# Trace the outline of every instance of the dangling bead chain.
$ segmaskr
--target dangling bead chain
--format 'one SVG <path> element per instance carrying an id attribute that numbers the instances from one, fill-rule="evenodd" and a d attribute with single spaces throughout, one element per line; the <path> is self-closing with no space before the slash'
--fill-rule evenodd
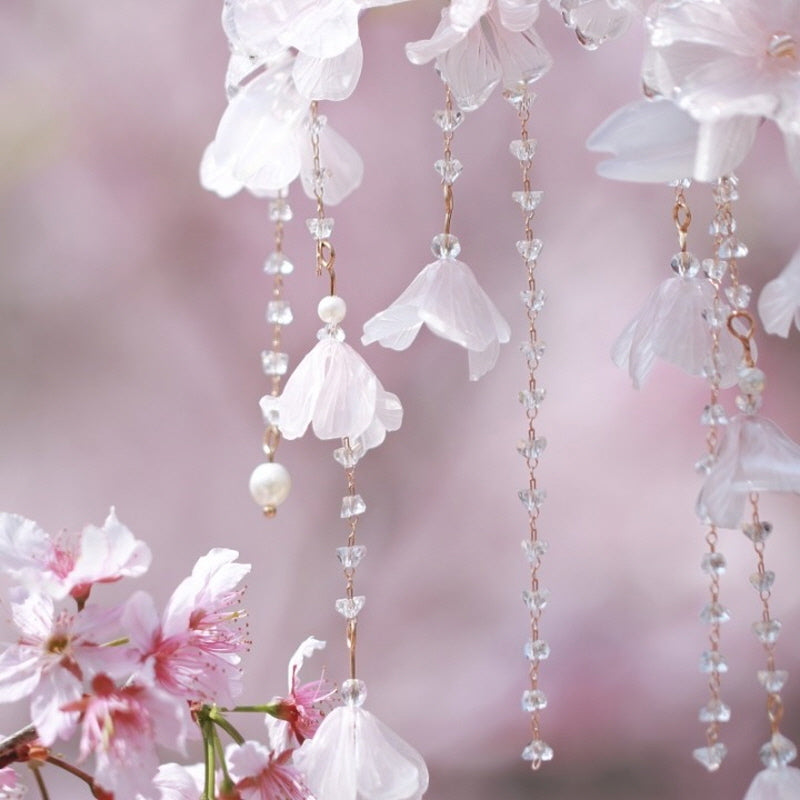
<path id="1" fill-rule="evenodd" d="M 540 663 L 550 655 L 550 645 L 540 637 L 540 620 L 549 598 L 549 591 L 541 586 L 539 577 L 543 556 L 547 549 L 547 543 L 539 537 L 538 520 L 546 492 L 538 486 L 537 467 L 547 441 L 537 433 L 538 412 L 545 395 L 544 390 L 537 385 L 536 371 L 544 351 L 537 329 L 537 318 L 544 305 L 544 293 L 537 288 L 536 275 L 537 260 L 543 243 L 533 235 L 533 221 L 542 193 L 531 191 L 530 173 L 537 142 L 529 137 L 528 125 L 533 98 L 526 89 L 518 92 L 506 92 L 505 97 L 517 111 L 520 124 L 520 138 L 510 142 L 510 152 L 520 162 L 522 177 L 522 190 L 513 192 L 512 197 L 521 207 L 523 214 L 524 238 L 515 244 L 524 263 L 526 274 L 526 287 L 520 294 L 528 325 L 528 339 L 520 346 L 526 360 L 527 386 L 519 395 L 527 420 L 526 438 L 519 443 L 518 450 L 525 460 L 528 477 L 527 488 L 520 490 L 518 495 L 528 514 L 528 538 L 522 542 L 529 569 L 529 585 L 523 592 L 523 600 L 529 614 L 530 638 L 525 644 L 524 653 L 528 661 L 529 686 L 522 694 L 522 710 L 530 715 L 531 740 L 522 752 L 522 758 L 529 761 L 534 770 L 553 758 L 553 750 L 540 736 L 540 713 L 547 705 L 547 698 L 539 685 Z"/>

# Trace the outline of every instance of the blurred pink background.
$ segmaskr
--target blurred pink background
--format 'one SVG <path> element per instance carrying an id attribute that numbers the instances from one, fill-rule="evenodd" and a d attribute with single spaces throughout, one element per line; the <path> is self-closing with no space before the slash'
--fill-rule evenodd
<path id="1" fill-rule="evenodd" d="M 550 699 L 541 727 L 557 758 L 534 776 L 518 757 L 529 736 L 519 702 L 525 679 L 526 615 L 519 596 L 527 577 L 519 545 L 528 525 L 515 493 L 527 480 L 515 447 L 526 427 L 516 396 L 527 380 L 517 344 L 527 334 L 518 297 L 525 278 L 514 247 L 522 223 L 511 197 L 520 172 L 506 145 L 517 133 L 516 117 L 497 94 L 456 132 L 453 151 L 465 169 L 455 188 L 454 226 L 463 254 L 515 330 L 495 369 L 477 384 L 468 383 L 465 352 L 424 332 L 405 354 L 358 345 L 361 323 L 393 300 L 430 257 L 428 244 L 441 225 L 441 194 L 433 165 L 442 144 L 431 114 L 442 105 L 442 88 L 432 68 L 409 65 L 402 44 L 432 32 L 440 4 L 418 1 L 370 12 L 362 21 L 365 73 L 352 99 L 323 110 L 366 160 L 363 188 L 335 209 L 338 288 L 349 304 L 346 331 L 386 386 L 404 401 L 405 423 L 358 467 L 358 486 L 369 507 L 358 532 L 368 551 L 355 583 L 368 600 L 359 631 L 360 672 L 370 689 L 369 708 L 423 752 L 432 771 L 430 798 L 664 799 L 741 797 L 759 767 L 757 750 L 768 737 L 763 691 L 754 678 L 764 659 L 750 628 L 760 609 L 747 579 L 755 564 L 749 544 L 738 532 L 723 532 L 722 548 L 730 561 L 721 599 L 733 612 L 721 646 L 732 667 L 722 687 L 734 719 L 722 729 L 730 754 L 720 773 L 710 776 L 690 758 L 705 736 L 696 715 L 707 694 L 696 664 L 707 634 L 697 615 L 707 596 L 700 565 L 704 531 L 692 513 L 700 481 L 691 467 L 705 447 L 698 419 L 708 390 L 662 363 L 639 393 L 608 358 L 611 343 L 657 282 L 669 276 L 669 258 L 676 249 L 669 188 L 613 184 L 598 178 L 584 139 L 612 110 L 638 96 L 639 30 L 593 54 L 582 50 L 551 9 L 543 6 L 540 30 L 555 57 L 555 69 L 538 84 L 531 131 L 539 141 L 533 187 L 546 190 L 535 228 L 545 244 L 538 275 L 549 299 L 539 330 L 549 346 L 539 377 L 549 393 L 539 420 L 549 444 L 540 468 L 548 495 L 540 525 L 551 546 L 541 578 L 553 594 L 542 625 L 554 653 L 541 667 L 541 684 Z M 262 459 L 259 397 L 269 390 L 258 357 L 270 338 L 263 316 L 271 286 L 260 265 L 272 246 L 266 203 L 244 195 L 225 202 L 200 188 L 197 165 L 224 108 L 223 77 L 228 53 L 215 1 L 6 0 L 0 8 L 0 425 L 0 508 L 33 518 L 50 531 L 102 521 L 109 507 L 156 553 L 150 574 L 137 583 L 163 601 L 200 555 L 214 545 L 235 547 L 254 565 L 247 599 L 254 644 L 247 666 L 247 702 L 265 701 L 284 687 L 286 660 L 311 632 L 330 641 L 322 662 L 336 681 L 346 676 L 343 626 L 332 605 L 344 588 L 335 552 L 347 534 L 337 512 L 345 484 L 327 441 L 283 442 L 277 456 L 293 475 L 293 493 L 274 520 L 264 520 L 246 491 L 249 472 Z M 739 227 L 752 253 L 742 267 L 755 292 L 787 263 L 797 245 L 798 196 L 775 131 L 765 126 L 740 175 Z M 783 733 L 800 741 L 800 601 L 797 497 L 767 498 L 761 514 L 776 524 L 766 561 L 778 573 L 772 610 L 784 623 L 777 664 L 790 670 Z M 284 333 L 293 366 L 315 342 L 317 301 L 328 289 L 313 271 L 313 249 L 303 222 L 313 205 L 296 191 L 285 250 L 297 267 L 285 286 L 296 320 Z M 759 339 L 760 361 L 770 380 L 763 412 L 800 440 L 798 333 L 787 340 Z M 696 185 L 688 196 L 696 214 L 689 247 L 706 256 L 710 192 Z M 5 732 L 25 723 L 24 708 L 2 708 Z"/>

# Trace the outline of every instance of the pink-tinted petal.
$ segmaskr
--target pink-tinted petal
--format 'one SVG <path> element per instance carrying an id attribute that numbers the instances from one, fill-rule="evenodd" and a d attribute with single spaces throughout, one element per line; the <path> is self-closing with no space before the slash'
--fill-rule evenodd
<path id="1" fill-rule="evenodd" d="M 736 169 L 747 155 L 753 145 L 760 122 L 760 118 L 756 116 L 734 116 L 727 119 L 711 122 L 702 122 L 699 129 L 698 144 L 693 176 L 699 181 L 711 181 Z"/>
<path id="2" fill-rule="evenodd" d="M 279 36 L 279 40 L 285 47 L 292 47 L 314 58 L 331 58 L 340 54 L 352 45 L 358 37 L 358 22 L 359 6 L 352 0 L 303 0 L 301 8 L 295 8 Z"/>
<path id="3" fill-rule="evenodd" d="M 373 316 L 363 326 L 362 344 L 367 345 L 377 341 L 384 347 L 396 350 L 405 350 L 412 344 L 423 324 L 418 312 L 418 305 L 415 301 L 418 291 L 422 290 L 428 278 L 424 271 L 416 277 L 399 298 L 386 309 Z"/>
<path id="4" fill-rule="evenodd" d="M 503 87 L 508 90 L 518 90 L 538 80 L 552 67 L 553 60 L 540 37 L 533 28 L 518 32 L 510 33 L 493 21 L 493 16 L 489 16 L 501 70 Z"/>
<path id="5" fill-rule="evenodd" d="M 800 320 L 800 250 L 794 254 L 791 260 L 778 277 L 767 283 L 762 289 L 758 302 L 758 311 L 766 333 L 787 337 L 793 320 Z"/>
<path id="6" fill-rule="evenodd" d="M 447 9 L 443 9 L 439 23 L 430 39 L 411 42 L 406 45 L 406 56 L 413 64 L 420 65 L 427 63 L 453 47 L 465 38 L 465 33 L 455 28 L 450 22 Z"/>
<path id="7" fill-rule="evenodd" d="M 325 59 L 315 58 L 299 52 L 295 60 L 292 73 L 294 83 L 299 93 L 310 100 L 330 100 L 335 101 L 344 100 L 352 94 L 358 82 L 362 70 L 363 54 L 360 42 L 357 38 L 354 43 L 339 55 Z"/>
<path id="8" fill-rule="evenodd" d="M 506 30 L 516 32 L 525 31 L 533 25 L 539 16 L 539 0 L 497 0 L 497 7 L 501 23 Z"/>
<path id="9" fill-rule="evenodd" d="M 471 111 L 480 107 L 488 98 L 494 88 L 502 78 L 500 63 L 493 53 L 479 25 L 470 30 L 465 37 L 437 58 L 437 66 L 443 78 L 448 84 L 459 107 L 465 111 Z"/>
<path id="10" fill-rule="evenodd" d="M 450 23 L 455 30 L 463 33 L 468 31 L 477 24 L 480 19 L 487 11 L 490 4 L 490 0 L 451 0 L 448 8 Z"/>
<path id="11" fill-rule="evenodd" d="M 64 739 L 68 738 L 74 730 L 78 720 L 78 714 L 73 711 L 63 711 L 62 707 L 75 702 L 80 699 L 83 689 L 82 683 L 70 672 L 65 669 L 53 668 L 43 675 L 31 702 L 31 721 L 36 727 L 39 739 L 46 747 L 52 744 L 59 738 Z"/>
<path id="12" fill-rule="evenodd" d="M 800 796 L 800 768 L 789 766 L 764 769 L 755 776 L 743 800 L 794 800 Z"/>
<path id="13" fill-rule="evenodd" d="M 326 179 L 324 185 L 324 197 L 327 205 L 335 205 L 342 201 L 360 186 L 363 177 L 364 167 L 361 157 L 349 142 L 330 126 L 326 124 L 319 133 L 320 158 L 323 168 L 326 172 Z M 304 136 L 300 151 L 302 164 L 300 178 L 306 195 L 313 199 L 315 197 L 313 181 L 313 155 L 309 136 Z"/>
<path id="14" fill-rule="evenodd" d="M 311 636 L 304 640 L 298 647 L 290 659 L 288 666 L 288 686 L 290 693 L 297 684 L 297 677 L 306 659 L 311 657 L 315 652 L 325 648 L 326 643 Z"/>

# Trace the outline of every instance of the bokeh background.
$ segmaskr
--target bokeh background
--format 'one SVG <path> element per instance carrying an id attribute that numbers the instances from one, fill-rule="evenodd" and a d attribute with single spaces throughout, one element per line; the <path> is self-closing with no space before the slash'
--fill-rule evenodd
<path id="1" fill-rule="evenodd" d="M 748 579 L 755 557 L 741 533 L 724 532 L 721 545 L 729 560 L 722 598 L 733 614 L 722 643 L 732 668 L 722 688 L 734 718 L 722 731 L 730 756 L 719 774 L 710 776 L 690 758 L 704 738 L 696 713 L 707 697 L 697 663 L 706 635 L 698 616 L 707 594 L 700 566 L 704 532 L 692 513 L 699 480 L 691 467 L 705 446 L 698 418 L 708 390 L 664 364 L 638 393 L 607 356 L 613 340 L 668 269 L 676 244 L 668 187 L 619 185 L 598 178 L 582 143 L 597 124 L 639 92 L 640 30 L 593 53 L 585 52 L 551 9 L 543 7 L 540 28 L 556 65 L 540 83 L 531 128 L 539 143 L 533 182 L 546 193 L 535 226 L 545 245 L 538 278 L 550 298 L 539 328 L 549 347 L 539 375 L 548 393 L 539 423 L 550 444 L 541 465 L 541 485 L 549 491 L 540 526 L 551 545 L 541 577 L 553 594 L 542 628 L 554 651 L 540 672 L 550 703 L 541 724 L 557 758 L 534 776 L 518 756 L 529 734 L 518 703 L 525 681 L 526 616 L 519 597 L 527 576 L 519 546 L 527 523 L 515 493 L 527 480 L 515 447 L 526 427 L 516 396 L 527 380 L 517 343 L 527 335 L 518 298 L 525 277 L 514 247 L 522 222 L 510 196 L 520 176 L 506 143 L 517 135 L 517 119 L 497 94 L 457 131 L 452 151 L 466 166 L 455 188 L 454 229 L 463 255 L 515 330 L 494 371 L 476 384 L 468 382 L 465 353 L 423 331 L 408 352 L 362 351 L 387 388 L 401 396 L 405 409 L 404 425 L 358 467 L 358 486 L 369 507 L 358 533 L 370 552 L 357 574 L 357 590 L 368 597 L 360 628 L 360 671 L 370 688 L 369 708 L 421 750 L 430 764 L 432 799 L 545 797 L 549 800 L 738 798 L 759 767 L 757 751 L 768 735 L 762 690 L 754 679 L 763 657 L 749 627 L 760 611 Z M 35 519 L 49 531 L 102 521 L 110 507 L 156 554 L 150 574 L 137 583 L 162 601 L 210 546 L 232 546 L 254 565 L 247 600 L 254 643 L 247 665 L 246 698 L 255 703 L 283 690 L 287 658 L 311 632 L 330 641 L 318 663 L 336 680 L 346 673 L 343 627 L 332 605 L 343 589 L 335 551 L 346 535 L 337 511 L 345 486 L 327 441 L 283 442 L 277 457 L 294 475 L 293 494 L 273 520 L 264 520 L 246 490 L 249 472 L 261 459 L 259 397 L 268 390 L 258 355 L 270 340 L 264 313 L 271 286 L 260 265 L 272 246 L 266 203 L 245 195 L 224 201 L 199 187 L 198 163 L 224 108 L 223 77 L 228 53 L 214 0 L 3 0 L 0 20 L 0 507 Z M 362 189 L 334 210 L 339 292 L 348 300 L 348 340 L 357 345 L 361 324 L 393 299 L 429 259 L 429 241 L 441 226 L 441 195 L 433 165 L 442 143 L 431 113 L 442 105 L 442 87 L 432 68 L 409 65 L 402 46 L 433 31 L 440 3 L 416 1 L 369 12 L 362 21 L 365 73 L 352 99 L 323 111 L 360 151 L 367 167 Z M 787 263 L 798 244 L 799 197 L 775 131 L 766 125 L 742 170 L 737 218 L 751 254 L 742 267 L 755 291 Z M 784 733 L 800 739 L 800 615 L 798 498 L 765 500 L 763 515 L 776 523 L 766 556 L 778 574 L 772 607 L 785 626 L 777 658 L 790 672 Z M 285 249 L 297 268 L 285 285 L 296 318 L 284 335 L 294 365 L 316 340 L 316 306 L 327 285 L 313 274 L 313 249 L 302 220 L 313 212 L 311 202 L 295 193 Z M 760 362 L 770 378 L 764 412 L 799 440 L 797 331 L 787 340 L 759 339 Z M 688 195 L 696 214 L 689 247 L 705 256 L 710 208 L 707 187 L 695 186 Z M 23 707 L 6 707 L 0 715 L 4 732 L 25 723 Z M 66 782 L 61 796 L 79 796 L 74 783 Z"/>

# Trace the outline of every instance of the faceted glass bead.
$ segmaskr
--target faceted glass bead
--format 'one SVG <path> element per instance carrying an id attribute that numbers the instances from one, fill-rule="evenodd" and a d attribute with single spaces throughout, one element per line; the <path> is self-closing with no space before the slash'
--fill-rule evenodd
<path id="1" fill-rule="evenodd" d="M 261 355 L 263 372 L 268 376 L 282 376 L 286 374 L 288 367 L 289 356 L 285 353 L 274 351 L 262 351 Z"/>
<path id="2" fill-rule="evenodd" d="M 535 291 L 523 290 L 520 294 L 521 301 L 526 308 L 535 313 L 539 313 L 543 308 L 545 304 L 546 296 L 544 290 L 539 289 Z"/>
<path id="3" fill-rule="evenodd" d="M 771 740 L 763 745 L 759 752 L 760 758 L 765 767 L 770 768 L 776 768 L 783 767 L 794 761 L 797 756 L 797 750 L 793 742 L 779 733 L 773 733 Z"/>
<path id="4" fill-rule="evenodd" d="M 448 110 L 437 110 L 434 114 L 434 121 L 444 133 L 451 133 L 463 122 L 464 114 L 461 110 L 453 109 Z"/>
<path id="5" fill-rule="evenodd" d="M 540 690 L 537 689 L 533 690 L 527 690 L 523 692 L 522 699 L 522 707 L 523 711 L 530 713 L 544 709 L 547 705 L 547 699 L 545 693 Z"/>
<path id="6" fill-rule="evenodd" d="M 366 546 L 362 545 L 354 545 L 352 546 L 338 547 L 336 551 L 338 559 L 344 569 L 356 569 L 366 554 Z"/>
<path id="7" fill-rule="evenodd" d="M 727 661 L 722 654 L 717 651 L 706 650 L 701 654 L 699 666 L 701 673 L 708 674 L 715 672 L 722 674 L 728 671 Z"/>
<path id="8" fill-rule="evenodd" d="M 765 621 L 760 621 L 753 624 L 753 631 L 761 643 L 767 645 L 772 645 L 778 640 L 782 626 L 779 620 L 775 619 Z"/>
<path id="9" fill-rule="evenodd" d="M 279 325 L 287 325 L 291 323 L 293 319 L 293 315 L 290 304 L 286 301 L 282 300 L 273 300 L 268 303 L 266 314 L 267 323 Z"/>
<path id="10" fill-rule="evenodd" d="M 291 220 L 293 216 L 292 210 L 286 198 L 280 198 L 280 197 L 269 202 L 269 219 L 273 222 L 287 222 Z"/>
<path id="11" fill-rule="evenodd" d="M 546 390 L 542 388 L 538 388 L 532 391 L 527 389 L 519 392 L 519 402 L 529 411 L 534 410 L 538 410 L 545 398 L 546 394 Z"/>
<path id="12" fill-rule="evenodd" d="M 542 661 L 547 659 L 550 655 L 551 650 L 549 645 L 546 641 L 539 639 L 526 642 L 524 649 L 524 656 L 530 661 Z"/>
<path id="13" fill-rule="evenodd" d="M 352 598 L 341 598 L 336 600 L 335 605 L 336 611 L 342 615 L 345 619 L 350 620 L 355 619 L 363 608 L 365 603 L 365 596 L 355 596 Z"/>
<path id="14" fill-rule="evenodd" d="M 533 563 L 545 555 L 549 547 L 547 540 L 537 540 L 533 541 L 527 540 L 523 540 L 521 544 L 526 557 L 529 562 Z"/>
<path id="15" fill-rule="evenodd" d="M 744 367 L 738 371 L 738 387 L 743 393 L 750 394 L 762 394 L 765 388 L 766 377 L 763 371 L 754 367 Z"/>
<path id="16" fill-rule="evenodd" d="M 759 670 L 757 674 L 758 681 L 768 693 L 773 694 L 780 692 L 788 680 L 788 671 L 784 670 Z"/>
<path id="17" fill-rule="evenodd" d="M 728 311 L 727 305 L 714 308 L 708 308 L 703 310 L 702 315 L 709 327 L 719 329 L 726 325 L 727 321 Z"/>
<path id="18" fill-rule="evenodd" d="M 524 458 L 534 460 L 539 459 L 546 448 L 547 440 L 543 437 L 538 437 L 532 440 L 522 440 L 517 446 L 517 450 Z"/>
<path id="19" fill-rule="evenodd" d="M 700 270 L 700 262 L 692 253 L 686 252 L 679 252 L 672 257 L 670 264 L 673 271 L 680 276 L 690 278 L 697 276 Z"/>
<path id="20" fill-rule="evenodd" d="M 540 204 L 543 197 L 543 191 L 516 191 L 512 193 L 512 199 L 519 204 L 522 209 L 527 212 L 533 212 Z"/>
<path id="21" fill-rule="evenodd" d="M 516 242 L 516 248 L 525 261 L 535 261 L 540 254 L 544 243 L 539 239 L 532 239 L 530 240 L 524 239 Z"/>
<path id="22" fill-rule="evenodd" d="M 711 470 L 716 461 L 715 455 L 710 453 L 704 455 L 694 463 L 694 468 L 697 473 L 703 475 L 707 475 Z"/>
<path id="23" fill-rule="evenodd" d="M 750 302 L 752 290 L 748 285 L 741 284 L 734 287 L 729 287 L 725 290 L 725 294 L 732 307 L 736 309 L 746 309 Z"/>
<path id="24" fill-rule="evenodd" d="M 352 495 L 346 495 L 342 500 L 340 516 L 344 519 L 348 519 L 363 514 L 366 510 L 366 505 L 359 493 Z"/>
<path id="25" fill-rule="evenodd" d="M 550 596 L 550 591 L 546 589 L 541 589 L 537 591 L 525 590 L 523 592 L 523 601 L 528 610 L 533 611 L 541 611 L 547 606 Z"/>
<path id="26" fill-rule="evenodd" d="M 294 264 L 280 252 L 273 252 L 266 259 L 263 266 L 264 272 L 269 275 L 289 275 L 294 271 Z"/>
<path id="27" fill-rule="evenodd" d="M 704 623 L 711 624 L 726 623 L 730 618 L 730 612 L 718 602 L 713 602 L 706 605 L 702 610 L 700 614 L 700 618 Z"/>
<path id="28" fill-rule="evenodd" d="M 316 115 L 309 118 L 308 126 L 309 132 L 313 135 L 319 135 L 327 123 L 327 115 Z"/>
<path id="29" fill-rule="evenodd" d="M 541 489 L 526 489 L 518 491 L 518 496 L 523 505 L 530 514 L 540 508 L 546 498 L 547 494 L 545 490 Z"/>
<path id="30" fill-rule="evenodd" d="M 731 236 L 723 240 L 717 251 L 718 257 L 722 259 L 735 259 L 747 257 L 749 251 L 746 245 L 735 237 Z"/>
<path id="31" fill-rule="evenodd" d="M 722 281 L 728 269 L 728 262 L 722 259 L 716 258 L 718 259 L 704 259 L 702 262 L 702 268 L 704 273 L 710 280 L 718 283 Z"/>
<path id="32" fill-rule="evenodd" d="M 342 699 L 346 705 L 353 707 L 358 707 L 362 706 L 366 699 L 367 693 L 366 683 L 358 679 L 347 679 L 341 683 L 340 692 Z"/>
<path id="33" fill-rule="evenodd" d="M 541 762 L 550 761 L 554 758 L 554 753 L 552 749 L 547 743 L 537 738 L 524 748 L 522 754 L 522 758 L 527 761 L 536 762 Z"/>
<path id="34" fill-rule="evenodd" d="M 359 441 L 355 444 L 348 447 L 343 446 L 335 449 L 333 452 L 333 459 L 345 469 L 353 469 L 358 463 L 365 453 L 363 446 Z"/>
<path id="35" fill-rule="evenodd" d="M 712 405 L 706 405 L 701 415 L 701 424 L 709 426 L 727 424 L 728 420 L 724 407 L 720 404 L 714 404 Z"/>
<path id="36" fill-rule="evenodd" d="M 737 224 L 734 217 L 725 217 L 716 218 L 709 224 L 709 233 L 712 235 L 719 235 L 728 236 L 736 232 Z"/>
<path id="37" fill-rule="evenodd" d="M 735 399 L 735 404 L 738 410 L 744 414 L 751 415 L 755 414 L 760 408 L 762 404 L 762 397 L 759 395 L 737 395 Z"/>
<path id="38" fill-rule="evenodd" d="M 332 232 L 334 224 L 334 219 L 329 217 L 323 218 L 311 218 L 306 220 L 306 224 L 309 231 L 314 238 L 319 241 L 329 238 Z"/>
<path id="39" fill-rule="evenodd" d="M 731 717 L 731 710 L 728 705 L 719 700 L 712 700 L 700 709 L 698 716 L 699 721 L 703 723 L 719 722 L 721 723 L 728 722 Z"/>
<path id="40" fill-rule="evenodd" d="M 462 163 L 458 159 L 452 158 L 446 159 L 439 159 L 434 164 L 435 169 L 445 184 L 452 185 L 461 174 L 463 167 Z"/>
<path id="41" fill-rule="evenodd" d="M 760 521 L 757 523 L 746 523 L 741 526 L 742 531 L 748 539 L 750 539 L 753 543 L 758 544 L 765 542 L 771 533 L 773 528 L 772 524 L 767 521 Z"/>
<path id="42" fill-rule="evenodd" d="M 435 258 L 440 259 L 453 259 L 457 258 L 461 251 L 460 243 L 457 237 L 451 234 L 441 233 L 432 238 L 431 249 Z"/>
<path id="43" fill-rule="evenodd" d="M 754 589 L 760 593 L 765 593 L 770 591 L 775 581 L 775 572 L 771 570 L 766 570 L 762 573 L 757 572 L 750 575 L 749 580 Z"/>
<path id="44" fill-rule="evenodd" d="M 723 743 L 718 742 L 709 747 L 696 748 L 693 752 L 693 757 L 710 772 L 714 772 L 718 770 L 727 754 L 727 748 Z"/>
<path id="45" fill-rule="evenodd" d="M 736 201 L 739 197 L 737 189 L 738 184 L 738 180 L 735 176 L 731 175 L 719 180 L 712 193 L 715 201 L 720 204 L 724 204 Z"/>
<path id="46" fill-rule="evenodd" d="M 721 553 L 716 552 L 704 554 L 701 563 L 701 567 L 704 573 L 711 575 L 721 575 L 725 573 L 727 564 L 725 556 Z"/>
<path id="47" fill-rule="evenodd" d="M 512 155 L 520 161 L 523 162 L 532 160 L 536 151 L 537 141 L 534 139 L 518 139 L 510 142 L 509 149 Z"/>
<path id="48" fill-rule="evenodd" d="M 334 323 L 335 324 L 329 324 L 318 330 L 316 336 L 319 341 L 322 341 L 329 338 L 332 338 L 339 342 L 345 341 L 346 335 L 343 329 L 339 325 Z"/>
<path id="49" fill-rule="evenodd" d="M 520 346 L 520 350 L 523 354 L 531 366 L 537 366 L 546 351 L 546 346 L 544 342 L 539 341 L 535 342 L 523 342 Z"/>

